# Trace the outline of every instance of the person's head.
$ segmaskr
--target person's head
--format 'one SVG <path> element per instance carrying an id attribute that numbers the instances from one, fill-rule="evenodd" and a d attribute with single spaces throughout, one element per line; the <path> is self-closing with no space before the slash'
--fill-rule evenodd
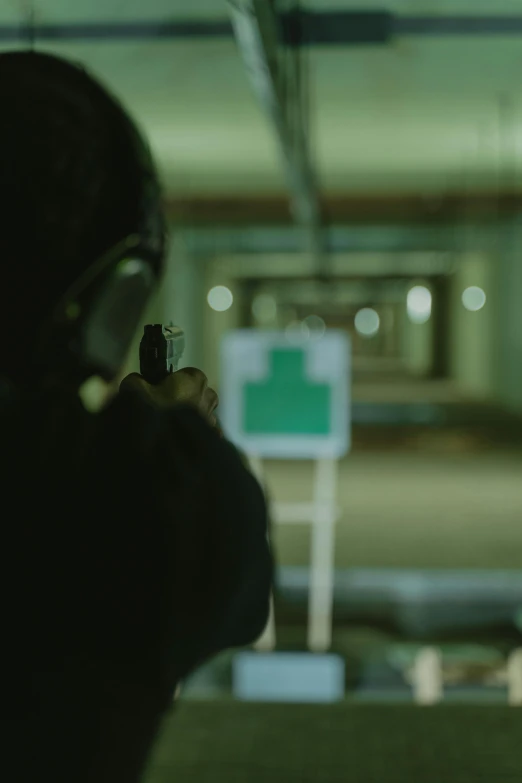
<path id="1" fill-rule="evenodd" d="M 165 248 L 165 231 L 158 178 L 147 146 L 119 102 L 81 67 L 47 54 L 28 52 L 0 53 L 0 375 L 20 385 L 34 382 L 35 373 L 49 374 L 80 386 L 86 378 L 96 374 L 111 382 L 121 371 L 126 355 L 161 272 Z"/>

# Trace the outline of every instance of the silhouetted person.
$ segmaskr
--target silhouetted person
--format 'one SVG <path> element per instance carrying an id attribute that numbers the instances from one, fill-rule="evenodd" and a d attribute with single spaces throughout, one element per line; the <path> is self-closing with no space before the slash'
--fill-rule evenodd
<path id="1" fill-rule="evenodd" d="M 1 595 L 2 660 L 0 697 L 2 778 L 7 782 L 135 783 L 141 776 L 162 717 L 170 709 L 177 684 L 197 666 L 224 648 L 249 644 L 259 636 L 267 622 L 272 572 L 263 493 L 234 450 L 215 430 L 216 395 L 198 370 L 181 370 L 155 388 L 132 375 L 118 388 L 136 330 L 142 328 L 145 309 L 157 288 L 165 254 L 165 228 L 157 177 L 148 149 L 119 103 L 80 68 L 49 55 L 30 53 L 0 54 L 0 171 L 2 195 L 0 218 L 1 305 L 0 309 Z"/>

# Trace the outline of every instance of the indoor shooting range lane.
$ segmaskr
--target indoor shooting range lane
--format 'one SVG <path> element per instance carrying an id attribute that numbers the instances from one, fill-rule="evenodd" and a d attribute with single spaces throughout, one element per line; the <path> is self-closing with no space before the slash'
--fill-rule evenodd
<path id="1" fill-rule="evenodd" d="M 401 451 L 355 451 L 340 463 L 337 499 L 342 510 L 336 528 L 335 565 L 337 569 L 355 568 L 520 569 L 522 554 L 522 526 L 519 521 L 522 502 L 522 457 L 518 453 L 489 450 L 482 452 L 459 451 L 459 443 L 447 434 L 445 444 L 433 434 L 422 435 L 426 445 L 429 438 L 434 451 L 405 448 Z M 312 464 L 307 462 L 269 462 L 265 463 L 265 475 L 271 495 L 278 501 L 306 501 L 311 490 Z M 280 566 L 305 566 L 309 563 L 310 531 L 306 524 L 274 525 L 274 537 Z"/>

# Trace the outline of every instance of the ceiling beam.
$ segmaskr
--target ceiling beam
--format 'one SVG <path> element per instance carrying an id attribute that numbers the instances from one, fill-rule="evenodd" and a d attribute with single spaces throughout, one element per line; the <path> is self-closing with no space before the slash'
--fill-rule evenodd
<path id="1" fill-rule="evenodd" d="M 454 260 L 449 253 L 418 252 L 412 253 L 398 252 L 370 253 L 331 253 L 331 275 L 337 280 L 341 278 L 349 279 L 375 277 L 398 278 L 411 279 L 417 277 L 429 277 L 449 274 L 454 269 Z M 214 260 L 216 270 L 229 278 L 260 280 L 266 279 L 283 281 L 297 278 L 317 281 L 312 264 L 297 253 L 270 253 L 265 255 L 257 254 L 243 254 L 218 256 Z"/>
<path id="2" fill-rule="evenodd" d="M 467 220 L 494 220 L 500 217 L 522 213 L 522 191 L 502 194 L 484 192 L 466 193 L 453 193 L 428 195 L 415 193 L 358 195 L 354 194 L 328 194 L 320 197 L 319 206 L 327 224 L 372 224 L 384 222 L 421 223 L 427 224 Z M 182 196 L 169 196 L 166 201 L 167 212 L 171 220 L 186 225 L 290 225 L 293 221 L 287 197 L 281 194 L 259 196 L 244 194 L 217 194 L 186 197 Z"/>
<path id="3" fill-rule="evenodd" d="M 291 45 L 300 46 L 329 45 L 385 45 L 400 37 L 458 37 L 522 36 L 522 14 L 452 15 L 397 15 L 383 11 L 368 11 L 362 12 L 345 10 L 320 12 L 302 11 L 298 18 L 299 35 L 296 39 L 296 14 L 280 15 L 284 40 Z M 40 23 L 36 17 L 33 32 L 36 41 L 72 41 L 159 40 L 232 38 L 233 30 L 229 19 L 145 19 L 136 21 L 94 20 L 88 22 Z M 20 11 L 20 22 L 0 24 L 0 43 L 27 42 L 29 25 L 25 15 Z"/>

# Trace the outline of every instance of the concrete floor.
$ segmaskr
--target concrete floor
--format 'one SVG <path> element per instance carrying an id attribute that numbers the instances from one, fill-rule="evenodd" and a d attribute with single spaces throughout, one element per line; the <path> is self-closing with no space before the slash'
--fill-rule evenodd
<path id="1" fill-rule="evenodd" d="M 335 559 L 336 568 L 364 567 L 381 568 L 522 569 L 522 452 L 490 450 L 479 452 L 461 449 L 447 437 L 444 449 L 426 444 L 421 448 L 386 451 L 355 451 L 339 464 L 339 504 L 343 511 L 337 527 Z M 270 461 L 264 465 L 267 488 L 272 499 L 279 502 L 303 502 L 312 498 L 314 463 L 294 461 Z M 279 565 L 304 566 L 309 563 L 310 530 L 307 524 L 278 524 L 275 520 L 273 537 Z"/>
<path id="2" fill-rule="evenodd" d="M 146 783 L 169 783 L 174 780 L 189 783 L 280 783 L 438 783 L 519 782 L 522 778 L 522 755 L 520 751 L 520 711 L 509 707 L 482 707 L 440 706 L 431 708 L 402 706 L 293 705 L 244 704 L 228 701 L 203 703 L 182 703 L 166 721 L 151 761 Z"/>

